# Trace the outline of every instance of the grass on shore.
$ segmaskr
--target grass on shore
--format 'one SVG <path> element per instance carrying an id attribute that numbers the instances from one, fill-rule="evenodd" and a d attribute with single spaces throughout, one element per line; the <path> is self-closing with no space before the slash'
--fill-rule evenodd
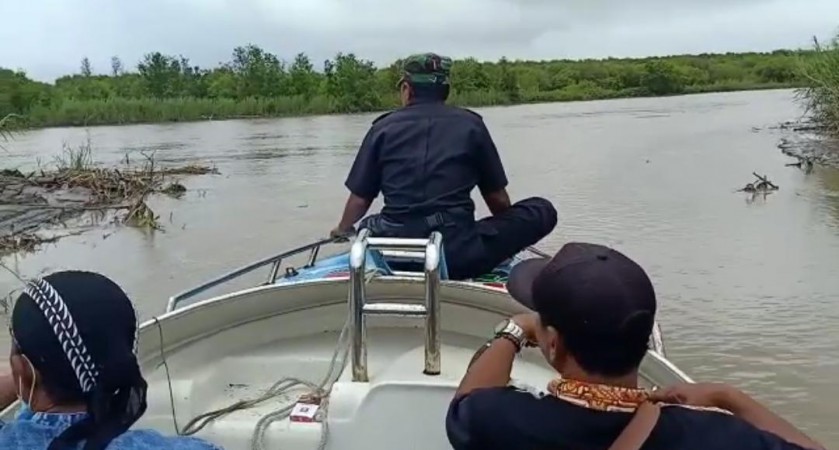
<path id="1" fill-rule="evenodd" d="M 828 135 L 839 138 L 839 35 L 826 45 L 822 45 L 814 37 L 815 55 L 801 62 L 801 72 L 807 83 L 806 87 L 799 89 L 798 94 L 803 101 L 814 122 Z"/>

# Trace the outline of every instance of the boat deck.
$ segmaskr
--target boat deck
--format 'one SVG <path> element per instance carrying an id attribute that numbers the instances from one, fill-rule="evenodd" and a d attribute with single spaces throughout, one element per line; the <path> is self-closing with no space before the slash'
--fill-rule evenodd
<path id="1" fill-rule="evenodd" d="M 444 320 L 441 338 L 441 374 L 430 376 L 424 374 L 424 332 L 420 321 L 383 317 L 368 318 L 368 363 L 369 383 L 353 382 L 349 363 L 344 367 L 329 396 L 326 423 L 328 430 L 327 449 L 334 439 L 342 449 L 412 448 L 405 442 L 422 442 L 422 449 L 449 448 L 444 423 L 448 405 L 471 358 L 492 331 L 481 325 L 498 321 L 499 314 L 444 304 Z M 339 339 L 340 327 L 347 317 L 346 304 L 322 307 L 315 311 L 299 311 L 272 317 L 218 332 L 209 337 L 185 345 L 166 357 L 166 364 L 145 373 L 149 384 L 149 410 L 138 425 L 175 432 L 166 369 L 168 365 L 178 424 L 181 429 L 194 417 L 206 412 L 226 407 L 239 400 L 259 397 L 281 378 L 296 378 L 317 384 L 329 373 L 331 359 Z M 310 389 L 302 387 L 248 409 L 231 413 L 212 422 L 197 434 L 230 450 L 250 448 L 256 423 L 267 414 L 293 404 Z M 269 425 L 263 441 L 265 448 L 317 449 L 325 433 L 323 423 L 296 423 L 285 419 Z M 555 375 L 537 350 L 530 349 L 521 356 L 514 367 L 513 378 L 541 388 Z M 452 331 L 461 323 L 461 332 Z"/>

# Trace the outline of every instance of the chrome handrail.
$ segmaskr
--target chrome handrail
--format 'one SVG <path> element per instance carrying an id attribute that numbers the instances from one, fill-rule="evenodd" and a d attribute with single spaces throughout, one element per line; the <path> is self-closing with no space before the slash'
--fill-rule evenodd
<path id="1" fill-rule="evenodd" d="M 309 251 L 311 252 L 307 263 L 307 267 L 312 265 L 316 262 L 320 247 L 324 245 L 341 241 L 341 237 L 320 240 L 279 254 L 264 258 L 215 278 L 200 285 L 170 297 L 167 304 L 166 312 L 170 312 L 176 309 L 179 303 L 212 288 L 226 283 L 267 265 L 273 264 L 267 280 L 265 284 L 273 284 L 276 280 L 282 261 L 287 258 Z"/>
<path id="2" fill-rule="evenodd" d="M 409 317 L 424 317 L 426 321 L 425 328 L 425 352 L 424 373 L 428 375 L 439 375 L 441 370 L 440 337 L 440 301 L 438 296 L 440 284 L 440 268 L 442 257 L 442 234 L 434 231 L 428 239 L 373 238 L 368 229 L 361 229 L 350 250 L 350 280 L 349 303 L 351 326 L 352 377 L 354 382 L 368 382 L 366 319 L 366 315 L 379 315 Z M 367 250 L 383 250 L 411 252 L 424 248 L 425 305 L 394 303 L 366 303 L 365 275 Z"/>

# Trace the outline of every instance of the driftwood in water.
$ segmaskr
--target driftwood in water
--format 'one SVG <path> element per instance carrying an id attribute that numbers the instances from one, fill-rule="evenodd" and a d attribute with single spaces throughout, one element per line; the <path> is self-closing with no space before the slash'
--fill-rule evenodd
<path id="1" fill-rule="evenodd" d="M 119 212 L 113 219 L 118 222 L 146 229 L 161 230 L 157 215 L 148 207 L 146 200 L 150 195 L 160 193 L 178 198 L 184 195 L 187 188 L 177 181 L 177 176 L 185 175 L 218 174 L 217 168 L 207 166 L 191 165 L 176 167 L 158 167 L 152 156 L 144 155 L 148 159 L 142 167 L 133 166 L 128 163 L 122 168 L 108 168 L 87 164 L 65 165 L 53 170 L 40 170 L 26 174 L 16 169 L 0 169 L 0 257 L 20 251 L 30 251 L 43 243 L 53 242 L 62 236 L 43 236 L 37 232 L 66 225 L 66 221 L 80 216 L 84 213 L 100 211 L 104 217 L 107 212 Z"/>
<path id="2" fill-rule="evenodd" d="M 779 187 L 770 181 L 766 175 L 761 176 L 753 171 L 753 175 L 758 179 L 751 183 L 747 183 L 744 188 L 740 189 L 741 192 L 757 193 L 760 192 L 769 192 L 774 191 L 779 189 Z"/>
<path id="3" fill-rule="evenodd" d="M 791 155 L 799 160 L 794 163 L 788 163 L 784 165 L 787 167 L 796 167 L 804 170 L 808 174 L 812 172 L 814 165 L 815 158 L 812 156 L 801 156 L 792 154 L 794 155 Z"/>

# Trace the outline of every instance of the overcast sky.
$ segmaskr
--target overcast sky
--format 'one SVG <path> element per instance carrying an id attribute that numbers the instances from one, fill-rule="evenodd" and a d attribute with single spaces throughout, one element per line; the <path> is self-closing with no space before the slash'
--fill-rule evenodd
<path id="1" fill-rule="evenodd" d="M 200 66 L 209 66 L 228 60 L 234 47 L 252 42 L 287 60 L 303 50 L 320 66 L 321 61 L 339 51 L 352 52 L 383 65 L 412 52 L 433 51 L 455 57 L 534 59 L 641 56 L 683 53 L 766 50 L 809 46 L 812 35 L 827 38 L 839 29 L 839 0 L 416 0 L 412 2 L 381 0 L 0 0 L 0 67 L 21 68 L 38 80 L 51 81 L 59 75 L 78 72 L 81 57 L 89 56 L 95 72 L 109 72 L 111 55 L 119 55 L 125 66 L 133 68 L 145 52 L 155 51 L 184 55 Z"/>

